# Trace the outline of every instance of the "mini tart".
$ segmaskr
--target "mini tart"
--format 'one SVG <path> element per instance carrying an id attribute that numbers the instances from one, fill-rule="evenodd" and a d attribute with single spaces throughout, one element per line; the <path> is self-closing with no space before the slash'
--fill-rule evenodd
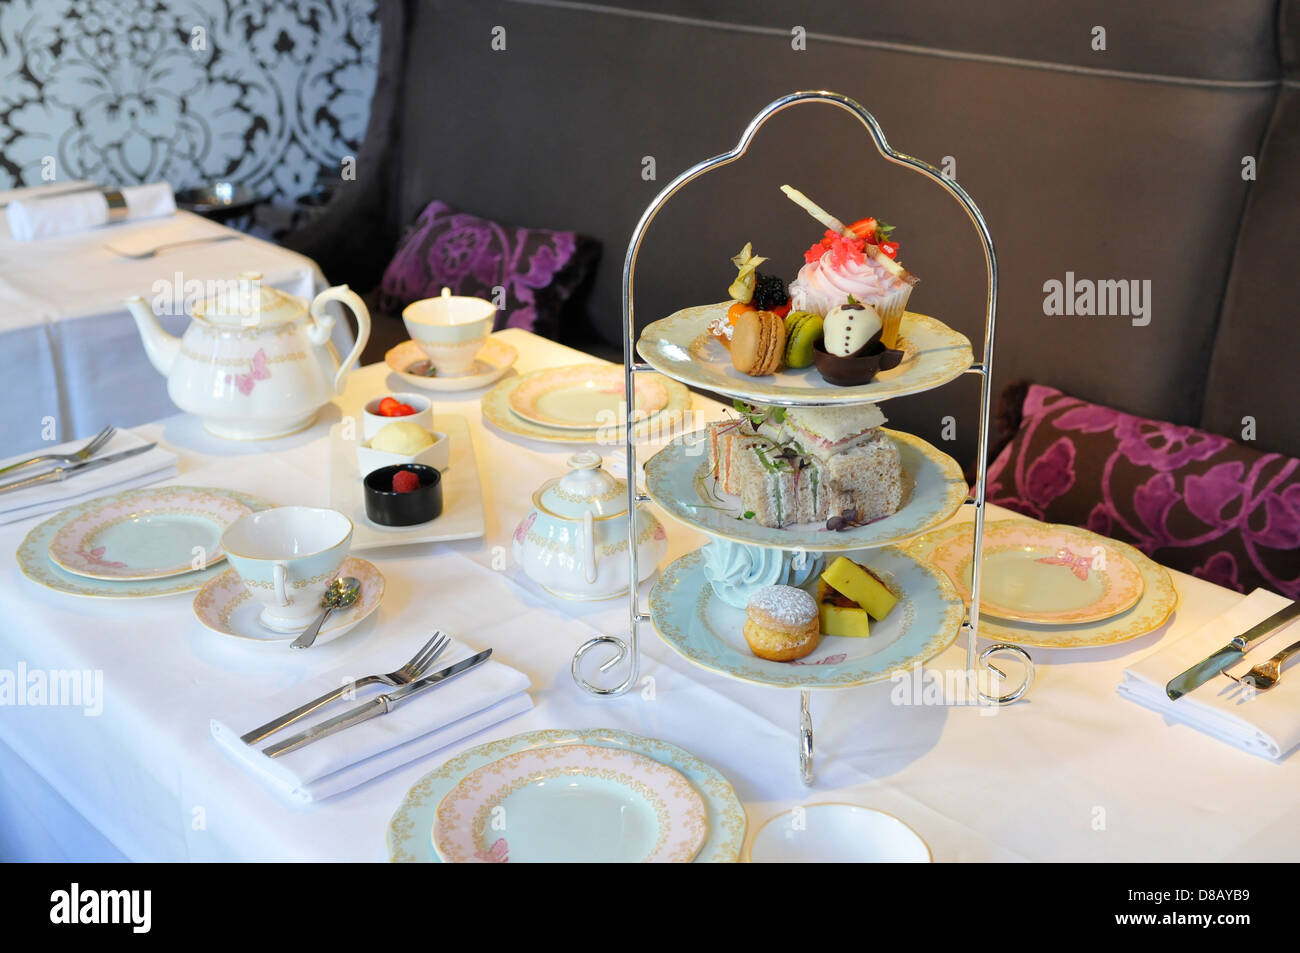
<path id="1" fill-rule="evenodd" d="M 790 661 L 805 657 L 816 649 L 820 641 L 820 629 L 818 607 L 812 596 L 802 589 L 783 585 L 775 585 L 759 589 L 749 601 L 743 632 L 747 642 L 756 656 L 773 661 Z"/>

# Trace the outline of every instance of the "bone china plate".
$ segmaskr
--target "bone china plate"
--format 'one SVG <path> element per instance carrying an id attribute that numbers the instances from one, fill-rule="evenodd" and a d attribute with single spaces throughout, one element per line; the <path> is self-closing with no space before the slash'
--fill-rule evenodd
<path id="1" fill-rule="evenodd" d="M 1069 649 L 1108 646 L 1139 637 L 1158 629 L 1167 621 L 1177 605 L 1178 595 L 1168 571 L 1131 546 L 1114 540 L 1107 540 L 1137 566 L 1143 578 L 1143 592 L 1137 603 L 1126 611 L 1099 622 L 1054 625 L 1017 622 L 998 619 L 991 615 L 980 615 L 979 635 L 985 638 L 1033 647 Z M 969 554 L 972 548 L 973 525 L 969 522 L 959 522 L 940 528 L 909 541 L 906 545 L 907 551 L 922 561 L 929 561 L 934 550 L 946 542 L 959 538 Z M 1006 522 L 1024 522 L 1024 520 L 1000 520 L 985 523 L 985 532 Z"/>
<path id="2" fill-rule="evenodd" d="M 648 600 L 653 626 L 668 645 L 684 657 L 705 668 L 746 682 L 789 688 L 845 688 L 891 678 L 935 657 L 955 640 L 964 615 L 963 603 L 945 574 L 894 546 L 847 553 L 848 557 L 872 570 L 900 600 L 884 621 L 872 621 L 868 638 L 825 636 L 812 654 L 794 662 L 769 661 L 753 655 L 743 635 L 746 612 L 719 600 L 705 574 L 702 549 L 689 553 L 670 564 L 653 586 Z"/>
<path id="3" fill-rule="evenodd" d="M 510 395 L 509 406 L 514 413 L 528 421 L 546 427 L 587 430 L 614 425 L 624 414 L 625 381 L 623 368 L 610 365 L 575 365 L 543 370 L 526 376 Z M 635 381 L 637 417 L 642 419 L 663 409 L 668 404 L 668 392 L 660 378 L 643 376 Z"/>
<path id="4" fill-rule="evenodd" d="M 407 792 L 389 822 L 386 839 L 390 861 L 397 863 L 441 863 L 432 838 L 436 812 L 443 799 L 471 772 L 513 753 L 572 745 L 586 745 L 641 754 L 681 773 L 702 797 L 707 811 L 705 839 L 693 863 L 737 863 L 747 824 L 745 812 L 728 780 L 717 770 L 676 745 L 614 729 L 590 729 L 553 729 L 532 731 L 478 745 L 451 758 L 418 780 Z"/>
<path id="5" fill-rule="evenodd" d="M 29 532 L 17 550 L 16 559 L 21 572 L 34 583 L 57 592 L 84 597 L 118 599 L 148 598 L 196 590 L 226 569 L 224 563 L 181 575 L 148 580 L 103 580 L 80 576 L 62 569 L 51 560 L 49 551 L 51 539 L 63 526 L 97 506 L 101 500 L 92 500 L 68 508 L 43 521 Z M 203 488 L 203 491 L 235 500 L 255 511 L 271 507 L 269 502 L 243 493 L 215 488 Z M 149 492 L 194 490 L 194 487 L 171 487 Z"/>
<path id="6" fill-rule="evenodd" d="M 905 353 L 899 367 L 878 373 L 868 384 L 843 387 L 827 384 L 815 367 L 783 370 L 773 375 L 755 378 L 735 370 L 728 349 L 708 332 L 708 325 L 730 307 L 732 301 L 687 308 L 646 326 L 637 344 L 637 351 L 653 368 L 685 384 L 760 403 L 791 404 L 853 404 L 878 401 L 934 388 L 958 377 L 970 368 L 973 358 L 969 339 L 932 317 L 905 311 L 900 324 L 900 347 Z"/>
<path id="7" fill-rule="evenodd" d="M 638 753 L 591 745 L 569 745 L 511 753 L 466 775 L 443 800 L 437 810 L 433 834 L 435 846 L 443 860 L 450 862 L 691 862 L 707 837 L 706 809 L 700 795 L 677 770 Z"/>
<path id="8" fill-rule="evenodd" d="M 62 526 L 51 539 L 49 557 L 59 567 L 77 575 L 96 579 L 132 581 L 163 578 L 192 572 L 223 560 L 226 556 L 219 542 L 225 529 L 252 509 L 236 500 L 197 488 L 156 488 L 121 493 L 99 499 L 96 504 Z"/>
<path id="9" fill-rule="evenodd" d="M 1134 607 L 1144 590 L 1143 576 L 1134 562 L 1109 540 L 1082 528 L 1025 521 L 1009 521 L 986 524 L 983 540 L 980 610 L 1001 619 L 1044 624 L 1073 624 L 1105 620 Z M 973 547 L 970 537 L 947 540 L 932 551 L 929 558 L 951 577 L 965 601 L 970 602 Z"/>

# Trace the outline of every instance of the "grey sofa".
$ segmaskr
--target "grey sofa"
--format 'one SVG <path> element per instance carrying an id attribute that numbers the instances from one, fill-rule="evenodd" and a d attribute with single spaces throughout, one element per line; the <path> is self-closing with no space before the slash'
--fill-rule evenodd
<path id="1" fill-rule="evenodd" d="M 579 230 L 604 242 L 604 258 L 587 303 L 591 327 L 572 329 L 574 339 L 600 349 L 621 341 L 620 281 L 627 238 L 647 202 L 681 169 L 730 148 L 757 109 L 789 90 L 826 87 L 856 98 L 877 116 L 894 147 L 940 165 L 946 156 L 990 223 L 1002 270 L 994 387 L 1026 377 L 1131 412 L 1203 427 L 1241 439 L 1243 417 L 1254 419 L 1256 447 L 1300 456 L 1300 383 L 1295 373 L 1300 204 L 1300 0 L 1136 0 L 1123 4 L 908 0 L 890 5 L 719 0 L 585 4 L 499 0 L 383 0 L 384 34 L 380 81 L 358 178 L 341 192 L 322 225 L 290 242 L 319 259 L 332 279 L 372 287 L 402 231 L 431 198 L 507 223 Z M 853 118 L 829 107 L 807 106 L 785 111 L 766 126 L 746 159 L 696 181 L 666 208 L 649 233 L 638 274 L 637 314 L 642 323 L 686 305 L 725 299 L 730 257 L 749 239 L 791 278 L 819 227 L 776 190 L 789 181 L 847 220 L 871 213 L 897 225 L 905 263 L 922 278 L 910 305 L 980 339 L 985 281 L 977 237 L 955 202 L 921 177 L 883 162 Z M 978 398 L 974 377 L 888 405 L 891 424 L 939 441 L 945 416 L 957 419 L 954 456 L 972 458 Z M 1150 283 L 1149 317 L 1047 315 L 1045 286 L 1068 276 L 1096 281 L 1126 279 Z M 806 50 L 793 49 L 794 27 L 806 30 Z M 645 156 L 654 157 L 656 180 L 642 178 Z M 494 27 L 504 27 L 505 50 L 493 50 Z"/>

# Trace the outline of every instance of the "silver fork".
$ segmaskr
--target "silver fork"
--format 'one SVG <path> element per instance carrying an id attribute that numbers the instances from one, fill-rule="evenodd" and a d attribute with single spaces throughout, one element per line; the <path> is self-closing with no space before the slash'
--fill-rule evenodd
<path id="1" fill-rule="evenodd" d="M 22 468 L 40 463 L 47 463 L 73 464 L 86 461 L 107 443 L 116 433 L 115 427 L 109 425 L 78 450 L 63 454 L 45 454 L 29 458 L 0 468 L 0 476 L 7 474 Z"/>
<path id="2" fill-rule="evenodd" d="M 104 245 L 108 250 L 122 257 L 134 260 L 149 259 L 168 249 L 196 244 L 203 244 L 230 241 L 242 237 L 241 233 L 234 235 L 219 235 L 169 242 L 144 251 L 131 253 L 122 251 L 110 245 Z"/>
<path id="3" fill-rule="evenodd" d="M 396 687 L 417 680 L 424 675 L 451 642 L 451 638 L 439 630 L 408 662 L 395 671 L 387 674 L 374 674 L 344 685 L 313 700 L 296 709 L 241 736 L 241 741 L 251 745 L 275 733 L 329 703 L 363 686 L 380 683 Z"/>
<path id="4" fill-rule="evenodd" d="M 1222 673 L 1237 682 L 1251 686 L 1258 691 L 1265 691 L 1275 686 L 1280 679 L 1282 664 L 1292 655 L 1300 651 L 1300 641 L 1296 641 L 1280 651 L 1270 659 L 1254 666 L 1246 674 L 1239 678 L 1226 672 Z"/>

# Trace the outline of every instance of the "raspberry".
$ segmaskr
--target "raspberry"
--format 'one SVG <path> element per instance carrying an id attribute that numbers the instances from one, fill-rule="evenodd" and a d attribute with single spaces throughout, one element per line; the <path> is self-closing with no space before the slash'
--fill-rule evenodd
<path id="1" fill-rule="evenodd" d="M 420 479 L 417 473 L 407 470 L 398 470 L 393 477 L 393 491 L 399 493 L 404 493 L 411 492 L 419 488 L 420 484 Z"/>

